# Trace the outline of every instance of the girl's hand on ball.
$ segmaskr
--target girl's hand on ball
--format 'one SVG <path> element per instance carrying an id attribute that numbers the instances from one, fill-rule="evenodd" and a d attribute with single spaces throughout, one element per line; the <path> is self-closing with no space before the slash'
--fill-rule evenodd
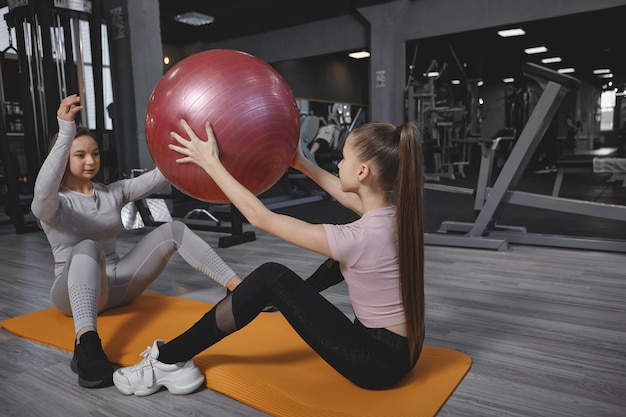
<path id="1" fill-rule="evenodd" d="M 171 135 L 181 146 L 170 144 L 169 148 L 185 156 L 176 160 L 177 163 L 187 163 L 191 162 L 196 164 L 206 170 L 211 168 L 214 163 L 219 163 L 219 151 L 211 124 L 208 121 L 205 126 L 206 130 L 207 140 L 202 140 L 194 131 L 185 120 L 181 120 L 181 125 L 189 137 L 189 140 L 180 135 L 176 132 L 171 132 Z"/>

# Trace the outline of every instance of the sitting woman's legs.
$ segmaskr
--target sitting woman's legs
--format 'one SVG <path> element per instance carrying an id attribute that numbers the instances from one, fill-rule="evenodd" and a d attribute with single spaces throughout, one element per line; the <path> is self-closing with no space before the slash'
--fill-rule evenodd
<path id="1" fill-rule="evenodd" d="M 111 279 L 109 301 L 107 308 L 115 307 L 131 303 L 162 273 L 173 254 L 177 251 L 188 264 L 197 270 L 205 274 L 223 286 L 236 275 L 210 246 L 190 229 L 182 221 L 173 221 L 162 225 L 152 231 L 145 236 L 123 257 L 114 265 L 110 267 L 108 273 Z"/>
<path id="2" fill-rule="evenodd" d="M 73 316 L 75 329 L 75 333 L 79 336 L 81 331 L 86 328 L 96 328 L 98 312 L 102 310 L 106 304 L 108 297 L 108 288 L 105 270 L 105 256 L 102 248 L 97 242 L 90 240 L 85 240 L 75 246 L 64 264 L 57 267 L 57 272 L 60 271 L 51 288 L 51 300 L 54 306 L 65 315 Z"/>
<path id="3" fill-rule="evenodd" d="M 367 329 L 358 322 L 354 323 L 338 309 L 287 267 L 274 263 L 267 263 L 254 270 L 231 294 L 221 301 L 188 330 L 173 340 L 160 347 L 159 361 L 167 363 L 184 362 L 216 343 L 229 334 L 244 327 L 258 315 L 266 304 L 271 303 L 276 306 L 299 335 L 325 360 L 340 373 L 357 385 L 372 389 L 388 388 L 396 383 L 409 372 L 413 365 L 409 363 L 408 345 L 405 338 L 383 329 Z"/>
<path id="4" fill-rule="evenodd" d="M 78 384 L 87 388 L 105 387 L 112 384 L 113 369 L 102 347 L 101 341 L 97 332 L 97 314 L 105 307 L 108 296 L 108 288 L 105 270 L 105 257 L 103 249 L 96 241 L 86 240 L 77 244 L 73 249 L 64 265 L 59 265 L 56 271 L 58 275 L 51 289 L 51 299 L 56 308 L 64 314 L 73 316 L 76 336 L 74 354 L 71 361 L 71 369 L 78 374 Z"/>

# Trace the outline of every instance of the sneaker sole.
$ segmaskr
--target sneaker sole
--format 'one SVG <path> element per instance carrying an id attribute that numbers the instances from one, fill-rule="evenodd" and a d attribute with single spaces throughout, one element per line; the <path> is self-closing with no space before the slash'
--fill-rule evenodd
<path id="1" fill-rule="evenodd" d="M 112 385 L 113 385 L 113 381 L 112 374 L 111 376 L 101 380 L 92 381 L 90 380 L 85 380 L 79 377 L 78 380 L 79 385 L 84 388 L 101 388 L 108 387 Z"/>
<path id="2" fill-rule="evenodd" d="M 126 384 L 126 377 L 121 377 L 117 378 L 118 374 L 114 372 L 113 379 L 113 383 L 120 392 L 125 395 L 146 396 L 153 394 L 164 387 L 172 394 L 177 395 L 184 395 L 192 393 L 202 385 L 205 379 L 203 375 L 198 373 L 198 374 L 193 381 L 181 385 L 181 381 L 172 380 L 174 381 L 163 380 L 151 387 L 138 387 L 133 390 L 133 387 Z"/>

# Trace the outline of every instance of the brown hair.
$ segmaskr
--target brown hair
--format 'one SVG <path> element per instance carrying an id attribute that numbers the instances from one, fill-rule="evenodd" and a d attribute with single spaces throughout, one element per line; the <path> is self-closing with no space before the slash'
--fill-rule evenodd
<path id="1" fill-rule="evenodd" d="M 413 123 L 406 123 L 399 127 L 389 123 L 376 122 L 363 125 L 355 129 L 352 133 L 355 149 L 361 161 L 371 161 L 377 168 L 377 179 L 381 188 L 390 194 L 390 199 L 396 206 L 396 214 L 401 296 L 404 309 L 409 347 L 412 362 L 419 353 L 424 339 L 425 325 L 423 212 L 422 208 L 423 194 L 423 181 L 421 139 L 418 129 Z"/>
<path id="2" fill-rule="evenodd" d="M 92 138 L 97 144 L 98 142 L 96 135 L 88 129 L 81 126 L 77 126 L 75 134 L 73 140 L 81 136 L 88 136 Z M 58 132 L 53 135 L 53 136 L 48 147 L 48 155 L 56 143 L 58 137 Z M 67 168 L 67 164 L 66 166 L 66 171 L 65 171 L 59 186 L 59 189 L 64 185 Z M 35 220 L 38 227 L 42 229 L 40 218 L 36 218 Z M 68 165 L 69 163 L 69 157 L 68 159 Z M 96 176 L 100 174 L 98 173 Z"/>

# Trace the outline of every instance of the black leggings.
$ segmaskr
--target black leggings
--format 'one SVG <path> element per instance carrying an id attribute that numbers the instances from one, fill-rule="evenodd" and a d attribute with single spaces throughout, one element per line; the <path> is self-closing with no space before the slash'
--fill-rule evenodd
<path id="1" fill-rule="evenodd" d="M 358 386 L 369 389 L 386 389 L 395 385 L 406 376 L 415 365 L 419 352 L 411 362 L 406 338 L 384 329 L 372 329 L 364 327 L 357 319 L 353 322 L 318 292 L 331 284 L 342 280 L 336 262 L 331 269 L 328 263 L 323 264 L 313 276 L 305 281 L 287 267 L 276 263 L 266 263 L 255 270 L 231 293 L 184 333 L 160 348 L 159 360 L 170 363 L 188 360 L 231 333 L 242 328 L 255 318 L 269 302 L 276 306 L 303 340 L 337 371 Z"/>

